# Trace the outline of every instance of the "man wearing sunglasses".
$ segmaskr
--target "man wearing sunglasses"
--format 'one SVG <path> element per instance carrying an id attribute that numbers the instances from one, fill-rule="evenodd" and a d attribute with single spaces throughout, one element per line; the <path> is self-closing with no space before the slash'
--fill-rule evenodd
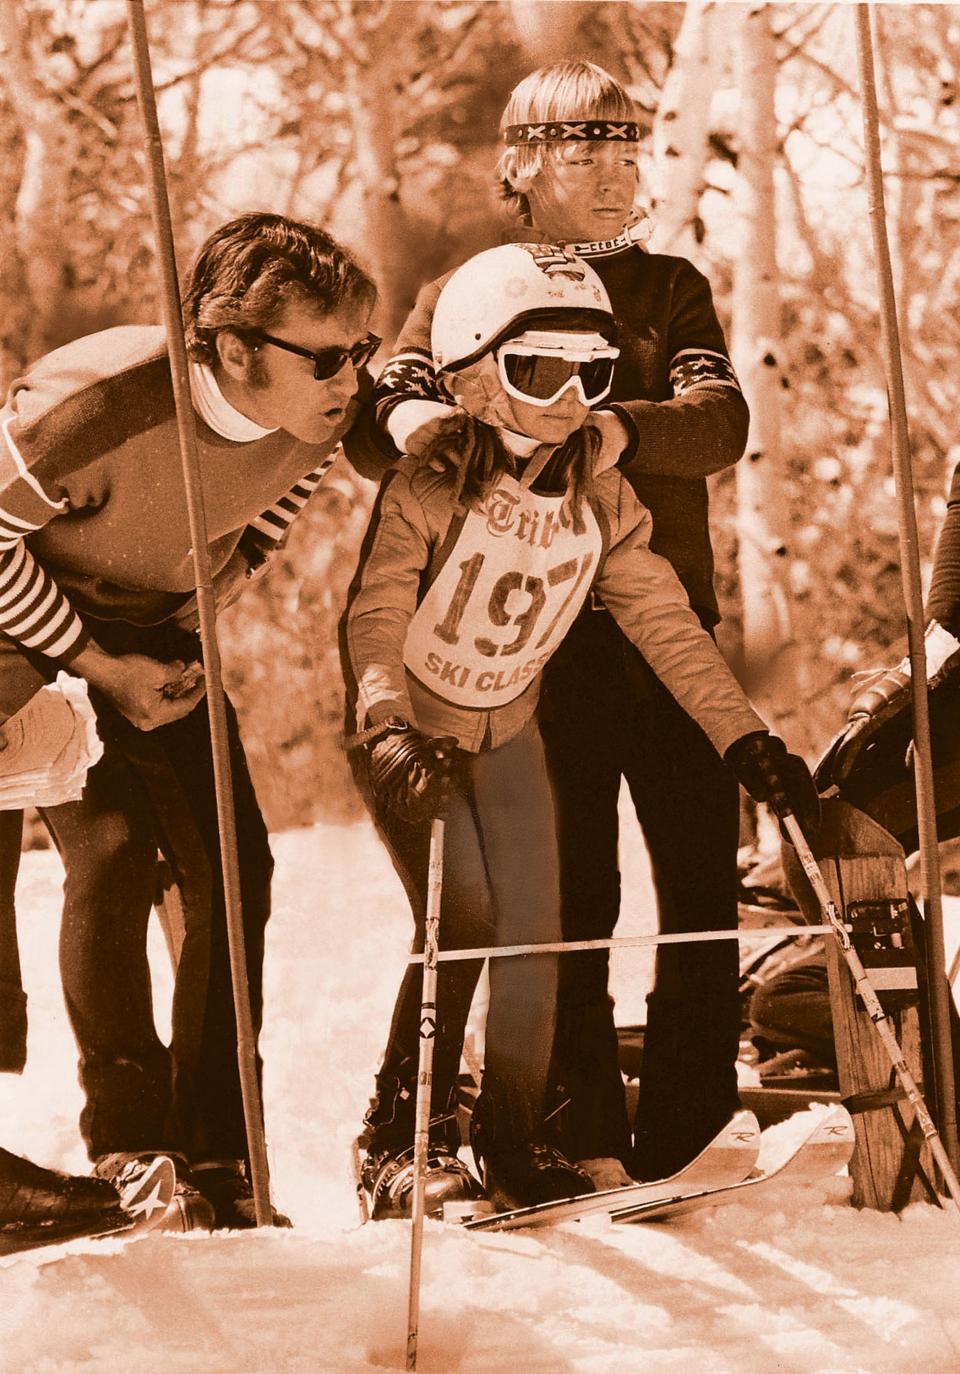
<path id="1" fill-rule="evenodd" d="M 67 1007 L 78 1044 L 85 1103 L 80 1127 L 97 1174 L 124 1185 L 159 1152 L 175 1152 L 180 1176 L 169 1225 L 244 1226 L 253 1222 L 239 1082 L 207 715 L 200 656 L 190 540 L 167 352 L 160 327 L 120 327 L 74 341 L 41 359 L 14 385 L 0 419 L 0 709 L 9 716 L 62 669 L 88 680 L 104 749 L 80 800 L 43 813 L 66 867 L 61 963 Z M 319 227 L 268 214 L 245 214 L 222 226 L 203 244 L 185 289 L 184 315 L 214 587 L 219 606 L 233 600 L 263 566 L 330 466 L 341 439 L 365 477 L 380 476 L 353 430 L 361 387 L 372 386 L 362 368 L 380 342 L 367 331 L 376 289 L 360 266 Z M 273 864 L 232 709 L 229 718 L 250 995 L 256 1027 L 261 1017 L 261 967 Z M 145 942 L 160 849 L 183 892 L 187 929 L 174 988 L 172 1047 L 161 1044 L 154 1025 Z"/>

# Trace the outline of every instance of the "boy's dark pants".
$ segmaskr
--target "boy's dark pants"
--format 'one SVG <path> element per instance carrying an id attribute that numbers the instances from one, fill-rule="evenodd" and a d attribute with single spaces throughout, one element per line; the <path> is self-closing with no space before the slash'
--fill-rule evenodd
<path id="1" fill-rule="evenodd" d="M 541 722 L 557 807 L 564 940 L 606 938 L 613 934 L 620 908 L 618 796 L 622 776 L 627 780 L 651 861 L 662 933 L 736 928 L 738 793 L 736 782 L 698 725 L 683 711 L 605 610 L 584 610 L 545 671 Z M 736 1065 L 741 1020 L 736 940 L 658 947 L 655 988 L 649 997 L 634 1151 L 631 1155 L 612 1006 L 607 989 L 609 959 L 606 951 L 564 955 L 561 959 L 555 1075 L 571 1100 L 565 1127 L 566 1151 L 574 1158 L 617 1156 L 629 1161 L 641 1176 L 665 1176 L 691 1158 L 738 1108 Z"/>
<path id="2" fill-rule="evenodd" d="M 458 750 L 446 816 L 440 935 L 441 950 L 557 940 L 560 932 L 558 875 L 554 815 L 539 732 L 533 722 L 502 747 L 475 755 Z M 538 1137 L 554 1033 L 557 969 L 556 954 L 491 959 L 483 1092 L 487 1106 L 512 1138 Z M 377 1147 L 403 1148 L 413 1143 L 413 1105 L 418 1065 L 422 967 L 414 964 L 406 969 L 397 1000 L 370 1118 Z M 467 1019 L 483 960 L 439 963 L 432 1110 L 435 1117 L 451 1108 Z M 410 900 L 416 923 L 416 949 L 422 951 L 430 822 L 408 823 L 385 811 L 370 794 L 361 756 L 354 755 L 357 779 Z"/>
<path id="3" fill-rule="evenodd" d="M 80 1127 L 91 1158 L 116 1151 L 174 1148 L 193 1158 L 242 1158 L 246 1156 L 206 699 L 185 719 L 149 732 L 139 731 L 92 692 L 105 753 L 89 774 L 82 799 L 42 812 L 66 868 L 59 958 L 66 1004 L 80 1053 L 79 1075 L 86 1097 Z M 262 961 L 273 863 L 265 827 L 250 780 L 233 709 L 228 705 L 228 734 L 233 772 L 248 977 L 255 1032 L 262 1018 Z M 155 1031 L 146 943 L 147 927 L 156 890 L 158 850 L 165 856 L 182 891 L 186 930 L 175 981 L 171 1047 L 163 1046 Z M 11 714 L 51 676 L 52 665 L 20 653 L 8 639 L 0 647 L 0 707 Z M 165 660 L 196 656 L 197 640 L 191 635 L 136 631 L 135 643 L 120 645 Z"/>

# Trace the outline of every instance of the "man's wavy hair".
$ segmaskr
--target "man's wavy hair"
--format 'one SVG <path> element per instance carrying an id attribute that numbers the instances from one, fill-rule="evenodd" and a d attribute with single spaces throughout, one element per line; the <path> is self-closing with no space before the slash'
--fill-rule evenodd
<path id="1" fill-rule="evenodd" d="M 201 248 L 189 276 L 182 301 L 187 352 L 194 361 L 210 364 L 216 359 L 216 334 L 227 329 L 241 336 L 248 330 L 270 328 L 289 303 L 303 304 L 326 316 L 350 301 L 376 301 L 376 285 L 351 254 L 319 226 L 271 213 L 249 212 L 228 221 L 211 234 Z"/>

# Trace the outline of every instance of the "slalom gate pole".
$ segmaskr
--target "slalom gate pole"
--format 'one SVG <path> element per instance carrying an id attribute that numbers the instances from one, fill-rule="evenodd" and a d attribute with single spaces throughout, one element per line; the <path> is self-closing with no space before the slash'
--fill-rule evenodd
<path id="1" fill-rule="evenodd" d="M 828 889 L 822 873 L 795 817 L 787 813 L 781 820 L 824 914 L 840 947 L 853 979 L 856 990 L 888 1053 L 892 1066 L 911 1105 L 956 1208 L 960 1213 L 960 1184 L 946 1150 L 917 1085 L 905 1061 L 891 1022 L 886 1015 Z"/>
<path id="2" fill-rule="evenodd" d="M 168 348 L 190 530 L 208 710 L 233 996 L 237 1028 L 237 1055 L 257 1226 L 272 1224 L 267 1156 L 256 1061 L 241 908 L 234 798 L 220 658 L 216 634 L 216 614 L 193 409 L 183 328 L 172 224 L 143 0 L 127 0 L 128 25 L 133 49 L 136 88 L 143 128 L 151 210 L 162 282 L 161 300 Z"/>
<path id="3" fill-rule="evenodd" d="M 452 949 L 439 951 L 436 957 L 439 962 L 500 958 L 534 954 L 581 952 L 587 950 L 647 947 L 674 944 L 708 942 L 733 939 L 748 940 L 764 936 L 799 938 L 815 934 L 830 934 L 833 928 L 828 925 L 793 924 L 789 926 L 763 926 L 714 931 L 685 932 L 616 937 L 607 937 L 576 941 L 541 942 L 511 945 Z M 426 954 L 411 954 L 406 961 L 411 965 L 425 963 Z"/>
<path id="4" fill-rule="evenodd" d="M 428 1155 L 433 1061 L 436 1027 L 437 966 L 443 867 L 444 819 L 438 815 L 431 823 L 428 869 L 417 1090 L 415 1110 L 414 1157 L 411 1251 L 410 1258 L 406 1355 L 406 1369 L 416 1369 L 419 1328 L 419 1311 L 425 1192 L 425 1175 Z"/>
<path id="5" fill-rule="evenodd" d="M 921 878 L 927 939 L 926 971 L 932 1017 L 934 1078 L 943 1139 L 953 1165 L 958 1166 L 956 1101 L 949 1004 L 950 990 L 945 977 L 946 961 L 927 686 L 923 604 L 917 524 L 913 493 L 913 478 L 895 294 L 886 225 L 878 112 L 871 32 L 871 5 L 857 4 L 857 49 L 864 133 L 865 169 L 877 271 L 881 333 L 891 426 L 893 467 L 897 498 L 901 567 L 911 663 L 915 779 Z"/>

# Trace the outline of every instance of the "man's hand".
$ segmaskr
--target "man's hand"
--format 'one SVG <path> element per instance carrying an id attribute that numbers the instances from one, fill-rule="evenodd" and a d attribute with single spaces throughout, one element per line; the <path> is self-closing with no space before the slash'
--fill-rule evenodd
<path id="1" fill-rule="evenodd" d="M 164 663 L 140 654 L 112 655 L 90 643 L 71 663 L 71 670 L 84 678 L 139 730 L 149 731 L 183 718 L 191 712 L 206 692 L 202 671 L 179 660 Z"/>
<path id="2" fill-rule="evenodd" d="M 816 768 L 815 775 L 818 787 L 823 791 L 831 785 L 842 786 L 854 774 L 865 751 L 885 724 L 908 708 L 912 693 L 911 661 L 907 656 L 896 667 L 871 674 L 861 685 L 850 705 L 845 726 L 831 742 Z M 956 673 L 960 663 L 960 641 L 933 619 L 925 630 L 925 651 L 928 686 L 931 690 Z"/>

